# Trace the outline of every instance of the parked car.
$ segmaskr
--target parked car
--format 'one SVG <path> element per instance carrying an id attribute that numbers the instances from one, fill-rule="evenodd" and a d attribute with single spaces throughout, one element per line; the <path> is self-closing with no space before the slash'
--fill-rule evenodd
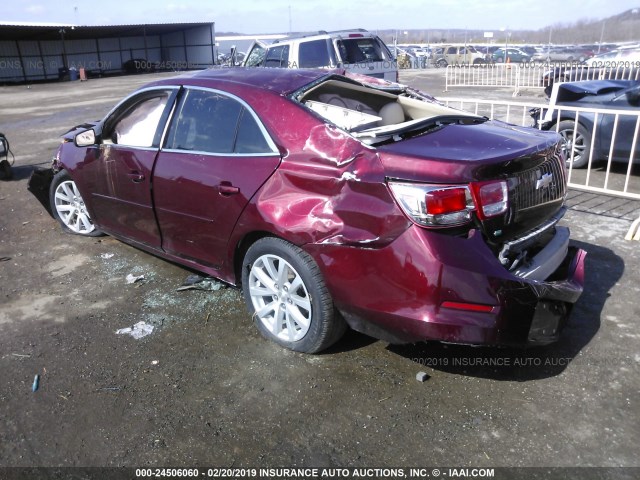
<path id="1" fill-rule="evenodd" d="M 517 48 L 510 48 L 497 48 L 492 55 L 492 61 L 499 63 L 504 63 L 508 60 L 509 62 L 518 63 L 528 62 L 531 61 L 531 56 L 523 51 Z"/>
<path id="2" fill-rule="evenodd" d="M 640 47 L 637 45 L 633 45 L 612 50 L 602 54 L 593 56 L 585 60 L 585 65 L 597 68 L 619 68 L 640 67 Z"/>
<path id="3" fill-rule="evenodd" d="M 556 67 L 545 72 L 541 79 L 541 84 L 544 88 L 544 94 L 550 98 L 554 83 L 561 82 L 571 82 L 593 80 L 631 80 L 640 81 L 640 61 L 636 67 L 633 63 L 620 63 L 610 62 L 601 64 L 613 65 L 606 67 L 598 67 L 586 65 L 579 65 L 571 68 L 563 67 Z M 622 65 L 632 65 L 627 67 Z"/>
<path id="4" fill-rule="evenodd" d="M 363 29 L 353 29 L 291 37 L 277 41 L 268 45 L 260 41 L 256 41 L 250 46 L 243 65 L 247 67 L 308 68 L 342 68 L 366 75 L 391 81 L 398 81 L 398 69 L 395 58 L 381 39 L 377 36 Z"/>
<path id="5" fill-rule="evenodd" d="M 569 246 L 569 229 L 556 225 L 564 211 L 566 187 L 562 141 L 556 133 L 509 125 L 447 107 L 411 88 L 360 75 L 319 70 L 216 68 L 151 83 L 125 98 L 100 121 L 77 126 L 66 134 L 49 169 L 35 172 L 28 183 L 34 194 L 48 187 L 50 208 L 65 231 L 89 237 L 105 233 L 148 252 L 242 287 L 248 309 L 262 335 L 295 351 L 318 352 L 336 342 L 348 325 L 357 330 L 395 343 L 437 340 L 470 344 L 543 344 L 555 341 L 582 289 L 584 252 Z"/>
<path id="6" fill-rule="evenodd" d="M 551 94 L 555 82 L 570 82 L 592 80 L 640 80 L 640 49 L 636 46 L 628 46 L 589 58 L 579 65 L 563 66 L 565 65 L 556 66 L 543 73 L 541 80 L 541 86 L 545 87 L 544 91 L 548 98 Z"/>
<path id="7" fill-rule="evenodd" d="M 638 120 L 637 115 L 618 115 L 615 138 L 613 134 L 616 118 L 615 114 L 597 114 L 583 111 L 577 116 L 576 111 L 563 109 L 561 107 L 576 107 L 603 110 L 607 109 L 628 111 L 631 113 L 640 112 L 640 81 L 609 80 L 595 80 L 556 84 L 550 99 L 550 105 L 543 118 L 540 118 L 540 109 L 532 110 L 532 115 L 537 124 L 544 130 L 558 130 L 565 140 L 568 154 L 573 151 L 574 155 L 570 160 L 575 168 L 585 168 L 588 164 L 590 152 L 593 147 L 593 160 L 608 159 L 612 150 L 612 161 L 629 162 L 631 158 L 636 163 L 640 162 L 640 140 L 632 151 Z"/>
<path id="8" fill-rule="evenodd" d="M 485 55 L 477 50 L 472 45 L 462 46 L 445 46 L 438 46 L 434 51 L 432 56 L 434 65 L 438 67 L 445 67 L 448 65 L 477 65 L 486 63 Z"/>
<path id="9" fill-rule="evenodd" d="M 552 47 L 547 53 L 547 60 L 554 62 L 569 62 L 580 61 L 580 52 L 577 52 L 575 48 L 571 47 Z"/>

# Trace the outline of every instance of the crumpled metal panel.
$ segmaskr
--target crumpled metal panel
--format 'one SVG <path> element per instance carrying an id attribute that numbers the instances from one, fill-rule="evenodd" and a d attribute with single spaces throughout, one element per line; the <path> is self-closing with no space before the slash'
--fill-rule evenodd
<path id="1" fill-rule="evenodd" d="M 386 244 L 407 228 L 410 223 L 397 207 L 384 180 L 384 172 L 375 151 L 367 148 L 339 130 L 326 125 L 318 125 L 312 129 L 301 151 L 285 156 L 278 171 L 274 174 L 255 199 L 255 203 L 264 221 L 278 226 L 287 237 L 293 236 L 298 238 L 300 243 L 332 243 L 352 245 L 367 245 L 373 248 Z"/>
<path id="2" fill-rule="evenodd" d="M 387 244 L 408 228 L 411 224 L 397 206 L 386 184 L 382 165 L 375 150 L 362 144 L 344 132 L 317 119 L 299 109 L 283 109 L 268 118 L 267 124 L 281 120 L 300 127 L 286 132 L 287 150 L 280 146 L 283 156 L 279 167 L 258 192 L 241 216 L 230 242 L 230 248 L 234 248 L 245 235 L 253 231 L 263 231 L 283 237 L 298 245 L 316 243 L 364 246 L 368 248 L 378 248 Z M 287 118 L 278 119 L 286 110 Z"/>

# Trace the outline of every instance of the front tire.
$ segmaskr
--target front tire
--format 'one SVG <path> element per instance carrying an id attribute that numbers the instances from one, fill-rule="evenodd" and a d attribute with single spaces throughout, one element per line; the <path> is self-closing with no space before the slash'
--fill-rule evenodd
<path id="1" fill-rule="evenodd" d="M 96 237 L 104 234 L 96 228 L 87 210 L 76 184 L 65 170 L 61 170 L 54 177 L 51 183 L 49 197 L 51 209 L 54 216 L 59 222 L 65 232 L 86 236 Z"/>
<path id="2" fill-rule="evenodd" d="M 567 167 L 572 162 L 572 168 L 585 168 L 588 163 L 589 154 L 591 149 L 591 136 L 584 126 L 579 123 L 577 124 L 572 120 L 564 120 L 559 123 L 558 128 L 558 133 L 563 137 L 567 151 Z M 572 149 L 574 153 L 573 158 L 571 158 Z"/>
<path id="3" fill-rule="evenodd" d="M 254 319 L 257 328 L 264 337 L 292 350 L 307 353 L 316 353 L 329 347 L 341 337 L 346 328 L 345 322 L 336 312 L 330 295 L 318 266 L 311 256 L 298 247 L 278 238 L 268 237 L 257 241 L 248 250 L 243 261 L 242 278 L 242 286 L 246 304 Z"/>

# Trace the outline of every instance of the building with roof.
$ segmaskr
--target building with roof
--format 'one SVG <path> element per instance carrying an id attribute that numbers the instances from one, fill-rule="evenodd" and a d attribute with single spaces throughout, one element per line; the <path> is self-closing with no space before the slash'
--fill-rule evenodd
<path id="1" fill-rule="evenodd" d="M 217 57 L 215 37 L 215 26 L 214 22 L 131 25 L 85 26 L 65 24 L 33 24 L 14 22 L 0 24 L 0 84 L 25 83 L 70 79 L 76 78 L 81 70 L 88 77 L 148 71 L 201 69 L 215 64 Z"/>

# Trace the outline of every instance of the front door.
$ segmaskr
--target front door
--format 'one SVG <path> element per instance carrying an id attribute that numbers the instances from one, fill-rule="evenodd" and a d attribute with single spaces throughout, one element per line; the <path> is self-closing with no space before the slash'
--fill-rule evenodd
<path id="1" fill-rule="evenodd" d="M 153 209 L 151 194 L 151 180 L 153 168 L 159 149 L 160 136 L 174 97 L 172 89 L 150 89 L 132 97 L 119 105 L 103 124 L 101 135 L 102 139 L 98 153 L 95 186 L 92 195 L 93 214 L 100 227 L 109 233 L 156 248 L 160 246 L 160 236 Z"/>

